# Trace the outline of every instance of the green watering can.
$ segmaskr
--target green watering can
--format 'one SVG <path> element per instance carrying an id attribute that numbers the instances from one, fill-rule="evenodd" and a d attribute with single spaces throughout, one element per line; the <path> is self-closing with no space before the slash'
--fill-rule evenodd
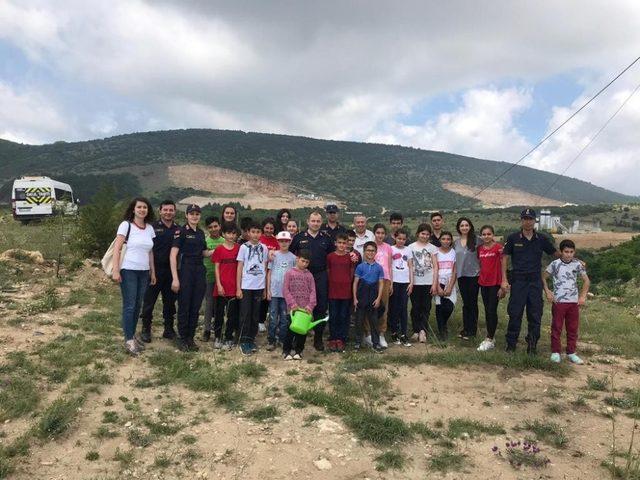
<path id="1" fill-rule="evenodd" d="M 291 319 L 290 330 L 295 333 L 302 335 L 306 335 L 308 331 L 312 329 L 319 324 L 323 322 L 327 322 L 329 318 L 328 316 L 313 322 L 313 316 L 305 310 L 299 309 L 295 309 L 291 314 Z"/>

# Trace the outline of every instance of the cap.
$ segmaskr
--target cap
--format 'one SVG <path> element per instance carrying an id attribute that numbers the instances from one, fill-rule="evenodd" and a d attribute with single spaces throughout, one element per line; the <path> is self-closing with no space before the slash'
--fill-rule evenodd
<path id="1" fill-rule="evenodd" d="M 276 235 L 276 239 L 279 241 L 280 240 L 284 240 L 291 241 L 292 239 L 290 232 L 286 231 L 281 231 Z"/>
<path id="2" fill-rule="evenodd" d="M 194 212 L 201 213 L 201 209 L 199 205 L 195 204 L 191 204 L 187 206 L 186 211 L 187 214 Z"/>
<path id="3" fill-rule="evenodd" d="M 536 217 L 536 213 L 533 209 L 529 208 L 527 208 L 521 211 L 520 219 L 528 218 L 532 218 L 535 219 Z"/>
<path id="4" fill-rule="evenodd" d="M 334 204 L 327 204 L 325 208 L 326 213 L 336 213 L 339 211 L 338 207 Z"/>

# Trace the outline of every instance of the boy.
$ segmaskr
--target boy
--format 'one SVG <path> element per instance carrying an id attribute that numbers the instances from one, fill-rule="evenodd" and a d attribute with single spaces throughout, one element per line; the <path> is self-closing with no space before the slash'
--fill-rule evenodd
<path id="1" fill-rule="evenodd" d="M 255 340 L 258 330 L 258 324 L 261 302 L 265 297 L 266 276 L 268 256 L 268 248 L 259 241 L 262 231 L 260 224 L 252 221 L 248 226 L 249 240 L 241 245 L 237 257 L 238 262 L 237 271 L 237 290 L 236 295 L 240 302 L 240 348 L 243 355 L 250 355 L 258 351 Z"/>
<path id="2" fill-rule="evenodd" d="M 352 286 L 355 265 L 351 258 L 347 249 L 348 237 L 346 233 L 337 233 L 336 238 L 336 251 L 329 254 L 327 258 L 327 267 L 329 283 L 329 339 L 328 346 L 330 351 L 337 352 L 343 352 L 344 350 L 349 327 Z"/>
<path id="3" fill-rule="evenodd" d="M 297 309 L 302 309 L 311 314 L 316 305 L 316 293 L 314 277 L 308 269 L 311 257 L 309 250 L 299 250 L 296 262 L 296 266 L 285 273 L 284 277 L 283 294 L 290 314 Z M 304 347 L 306 340 L 306 335 L 297 334 L 293 332 L 288 328 L 289 322 L 287 322 L 287 334 L 283 343 L 283 357 L 285 361 L 294 360 L 301 360 Z M 295 352 L 292 357 L 291 353 L 292 348 Z"/>
<path id="4" fill-rule="evenodd" d="M 202 341 L 207 342 L 210 340 L 211 332 L 211 319 L 214 314 L 215 304 L 213 293 L 216 281 L 215 278 L 215 266 L 210 257 L 203 259 L 206 275 L 206 292 L 205 297 L 204 328 Z M 205 225 L 208 231 L 208 235 L 206 239 L 207 249 L 213 251 L 225 241 L 220 234 L 221 227 L 219 217 L 212 216 L 205 219 Z"/>
<path id="5" fill-rule="evenodd" d="M 560 258 L 552 261 L 543 273 L 543 285 L 548 301 L 553 303 L 552 308 L 551 347 L 551 361 L 557 363 L 561 362 L 561 336 L 563 324 L 566 328 L 567 342 L 566 349 L 567 357 L 572 363 L 580 365 L 584 363 L 580 357 L 575 354 L 578 335 L 579 319 L 579 306 L 584 305 L 589 287 L 590 281 L 583 264 L 574 258 L 575 252 L 575 245 L 572 240 L 566 239 L 559 244 Z M 553 293 L 548 287 L 547 280 L 550 276 L 553 280 Z M 579 293 L 577 281 L 579 275 L 583 281 L 582 288 Z"/>
<path id="6" fill-rule="evenodd" d="M 374 260 L 377 252 L 377 246 L 374 241 L 370 241 L 363 244 L 364 261 L 357 266 L 354 274 L 355 278 L 353 285 L 353 290 L 354 306 L 356 309 L 356 338 L 354 348 L 359 351 L 362 334 L 363 323 L 367 321 L 370 328 L 372 347 L 375 352 L 380 353 L 384 350 L 380 344 L 380 340 L 378 330 L 378 310 L 380 306 L 382 296 L 384 280 L 384 273 L 382 267 Z"/>
<path id="7" fill-rule="evenodd" d="M 362 262 L 362 256 L 354 247 L 357 236 L 355 230 L 348 230 L 347 233 L 348 240 L 347 243 L 347 252 L 350 254 L 355 254 L 357 259 L 355 263 L 356 265 Z"/>
<path id="8" fill-rule="evenodd" d="M 283 292 L 284 277 L 286 273 L 296 265 L 296 257 L 288 250 L 292 239 L 291 234 L 287 231 L 282 231 L 277 234 L 276 239 L 279 246 L 279 250 L 275 252 L 268 265 L 267 280 L 267 300 L 270 301 L 270 322 L 268 330 L 268 342 L 267 351 L 273 351 L 276 347 L 276 331 L 278 331 L 278 340 L 283 344 L 288 330 L 287 317 L 287 307 Z"/>
<path id="9" fill-rule="evenodd" d="M 237 244 L 238 232 L 238 226 L 232 222 L 227 222 L 222 225 L 221 231 L 224 243 L 216 247 L 211 259 L 215 267 L 215 285 L 213 291 L 213 295 L 215 299 L 214 348 L 218 349 L 222 347 L 222 327 L 226 308 L 227 322 L 224 337 L 224 348 L 230 350 L 233 345 L 233 336 L 238 330 L 238 323 L 239 305 L 236 297 L 237 285 L 237 256 L 241 245 Z"/>
<path id="10" fill-rule="evenodd" d="M 393 286 L 389 304 L 389 325 L 392 332 L 391 338 L 397 345 L 411 346 L 407 338 L 407 323 L 408 299 L 412 292 L 413 288 L 413 271 L 412 250 L 405 246 L 408 238 L 408 230 L 401 228 L 394 233 L 395 241 L 395 245 L 391 247 L 392 270 Z"/>

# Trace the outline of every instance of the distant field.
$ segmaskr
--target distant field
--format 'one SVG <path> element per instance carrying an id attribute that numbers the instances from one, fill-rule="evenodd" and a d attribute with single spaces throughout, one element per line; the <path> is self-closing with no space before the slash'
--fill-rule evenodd
<path id="1" fill-rule="evenodd" d="M 578 248 L 585 249 L 596 249 L 605 247 L 614 246 L 629 240 L 640 233 L 636 232 L 599 232 L 597 233 L 575 234 L 564 234 L 562 235 L 554 234 L 557 243 L 568 238 L 572 240 L 576 243 Z"/>

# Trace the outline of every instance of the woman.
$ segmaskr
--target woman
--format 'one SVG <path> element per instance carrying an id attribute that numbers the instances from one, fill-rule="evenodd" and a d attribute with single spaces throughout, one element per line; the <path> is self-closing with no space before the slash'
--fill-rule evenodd
<path id="1" fill-rule="evenodd" d="M 227 222 L 236 222 L 237 216 L 237 211 L 235 207 L 230 204 L 227 204 L 223 206 L 221 215 L 222 223 Z"/>
<path id="2" fill-rule="evenodd" d="M 459 237 L 454 243 L 454 248 L 456 255 L 456 268 L 458 280 L 458 285 L 463 303 L 462 311 L 463 323 L 463 327 L 458 336 L 466 341 L 471 337 L 475 337 L 477 333 L 478 315 L 478 303 L 479 287 L 478 280 L 480 268 L 476 250 L 480 243 L 476 235 L 473 224 L 470 219 L 461 216 L 456 223 L 456 227 Z"/>
<path id="3" fill-rule="evenodd" d="M 287 231 L 292 235 L 292 239 L 299 231 L 299 229 L 297 221 L 293 219 L 289 219 L 289 220 L 286 226 L 286 231 Z"/>
<path id="4" fill-rule="evenodd" d="M 154 213 L 150 203 L 146 198 L 136 197 L 128 206 L 124 215 L 124 220 L 118 227 L 113 259 L 114 269 L 112 279 L 120 284 L 123 302 L 122 313 L 122 325 L 125 341 L 125 348 L 130 355 L 137 356 L 145 347 L 135 337 L 137 322 L 146 289 L 149 284 L 155 285 L 156 281 L 153 252 L 153 241 L 155 234 L 152 224 L 154 220 Z M 122 246 L 128 244 L 122 259 Z"/>
<path id="5" fill-rule="evenodd" d="M 290 210 L 284 208 L 280 209 L 276 217 L 275 235 L 281 231 L 287 231 L 287 224 L 291 218 L 291 214 Z"/>

